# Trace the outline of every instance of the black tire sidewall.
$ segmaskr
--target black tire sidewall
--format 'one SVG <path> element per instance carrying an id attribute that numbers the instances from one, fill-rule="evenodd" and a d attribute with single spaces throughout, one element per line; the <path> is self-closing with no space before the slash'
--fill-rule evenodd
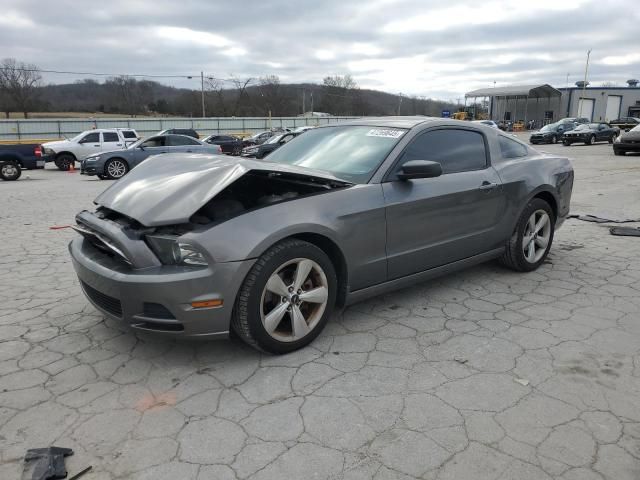
<path id="1" fill-rule="evenodd" d="M 0 179 L 7 181 L 14 181 L 19 179 L 21 175 L 21 168 L 18 163 L 11 161 L 6 162 L 0 162 Z M 16 172 L 14 175 L 4 175 L 3 170 L 5 165 L 14 165 Z"/>
<path id="2" fill-rule="evenodd" d="M 320 334 L 333 312 L 337 291 L 337 279 L 334 266 L 326 254 L 316 246 L 305 242 L 296 242 L 296 244 L 280 250 L 272 256 L 268 260 L 261 269 L 251 287 L 249 297 L 246 305 L 247 309 L 247 323 L 252 337 L 261 349 L 270 353 L 281 354 L 296 350 L 310 343 Z M 263 325 L 260 315 L 262 292 L 270 276 L 284 263 L 295 258 L 307 258 L 314 261 L 323 269 L 326 276 L 329 288 L 329 295 L 328 302 L 322 317 L 312 332 L 302 339 L 292 342 L 282 342 L 275 339 L 268 334 Z"/>
<path id="3" fill-rule="evenodd" d="M 588 145 L 593 145 L 595 141 L 595 136 L 593 135 L 591 135 L 586 143 Z"/>
<path id="4" fill-rule="evenodd" d="M 71 164 L 75 162 L 75 158 L 68 154 L 62 154 L 57 157 L 54 162 L 59 169 L 63 171 L 68 171 L 70 168 Z"/>
<path id="5" fill-rule="evenodd" d="M 555 230 L 555 216 L 552 209 L 548 203 L 543 200 L 538 198 L 534 198 L 528 203 L 521 216 L 516 227 L 515 235 L 517 235 L 516 249 L 516 260 L 519 266 L 522 271 L 532 271 L 537 269 L 545 261 L 547 257 L 553 242 Z M 531 263 L 526 260 L 523 250 L 523 238 L 527 223 L 531 215 L 538 210 L 544 210 L 548 214 L 552 224 L 549 241 L 544 254 L 539 261 L 535 263 Z"/>

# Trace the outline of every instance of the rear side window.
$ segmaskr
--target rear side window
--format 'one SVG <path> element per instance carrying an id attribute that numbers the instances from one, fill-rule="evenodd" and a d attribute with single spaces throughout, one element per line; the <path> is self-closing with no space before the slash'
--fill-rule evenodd
<path id="1" fill-rule="evenodd" d="M 502 157 L 508 159 L 517 158 L 527 156 L 528 152 L 527 147 L 518 142 L 503 135 L 499 135 L 499 141 Z"/>
<path id="2" fill-rule="evenodd" d="M 106 142 L 118 142 L 119 140 L 118 134 L 114 132 L 103 132 L 103 141 Z"/>
<path id="3" fill-rule="evenodd" d="M 480 132 L 458 129 L 440 129 L 424 133 L 411 142 L 403 154 L 400 166 L 409 160 L 424 160 L 440 162 L 444 174 L 483 169 L 487 167 L 487 158 L 484 137 Z"/>
<path id="4" fill-rule="evenodd" d="M 137 138 L 136 134 L 134 131 L 130 130 L 122 130 L 123 137 L 127 139 L 133 139 Z"/>

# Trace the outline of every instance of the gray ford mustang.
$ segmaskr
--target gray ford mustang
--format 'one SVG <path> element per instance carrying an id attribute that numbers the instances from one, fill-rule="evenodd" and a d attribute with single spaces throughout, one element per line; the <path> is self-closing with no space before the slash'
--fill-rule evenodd
<path id="1" fill-rule="evenodd" d="M 548 255 L 555 231 L 568 215 L 574 174 L 569 159 L 540 153 L 515 138 L 492 128 L 460 121 L 421 117 L 391 117 L 364 119 L 313 129 L 288 143 L 262 161 L 198 154 L 168 154 L 150 158 L 96 198 L 96 212 L 83 211 L 76 216 L 78 236 L 68 246 L 84 293 L 100 311 L 137 329 L 185 336 L 222 337 L 232 330 L 248 343 L 266 352 L 285 353 L 310 343 L 323 328 L 335 308 L 495 258 L 514 270 L 526 272 L 537 269 Z"/>

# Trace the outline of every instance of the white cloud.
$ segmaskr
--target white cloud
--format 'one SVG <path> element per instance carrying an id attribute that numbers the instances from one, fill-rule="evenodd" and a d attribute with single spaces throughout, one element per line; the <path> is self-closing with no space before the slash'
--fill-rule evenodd
<path id="1" fill-rule="evenodd" d="M 233 42 L 223 36 L 202 31 L 193 30 L 189 28 L 170 26 L 161 26 L 154 29 L 157 36 L 164 40 L 169 40 L 173 42 L 194 44 L 202 46 L 219 47 L 229 47 L 233 46 Z"/>
<path id="2" fill-rule="evenodd" d="M 335 58 L 335 54 L 333 51 L 325 49 L 320 49 L 315 51 L 315 57 L 320 60 L 325 60 L 323 61 L 331 60 Z"/>
<path id="3" fill-rule="evenodd" d="M 3 12 L 0 16 L 0 25 L 6 28 L 29 28 L 35 26 L 34 22 L 28 17 L 20 12 L 9 10 L 10 11 Z"/>
<path id="4" fill-rule="evenodd" d="M 604 57 L 599 63 L 606 65 L 618 66 L 619 65 L 629 65 L 635 63 L 640 62 L 640 53 L 631 53 L 626 55 L 610 56 Z"/>

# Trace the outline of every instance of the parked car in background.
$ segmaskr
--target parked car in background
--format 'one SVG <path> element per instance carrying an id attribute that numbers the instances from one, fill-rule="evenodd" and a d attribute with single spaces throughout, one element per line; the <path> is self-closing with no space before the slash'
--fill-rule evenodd
<path id="1" fill-rule="evenodd" d="M 14 165 L 19 169 L 37 169 L 44 168 L 47 159 L 43 152 L 43 148 L 41 144 L 0 144 L 0 160 L 8 167 L 9 164 Z M 2 178 L 6 180 L 10 180 L 10 178 Z"/>
<path id="2" fill-rule="evenodd" d="M 226 337 L 232 329 L 243 341 L 264 351 L 281 354 L 301 348 L 318 336 L 336 308 L 372 297 L 382 298 L 386 292 L 497 258 L 514 271 L 531 272 L 544 263 L 557 230 L 569 214 L 574 171 L 568 158 L 542 154 L 510 135 L 468 123 L 424 117 L 361 118 L 311 130 L 273 152 L 266 162 L 218 156 L 174 154 L 153 157 L 95 198 L 96 212 L 83 211 L 76 216 L 78 236 L 68 245 L 73 265 L 86 297 L 103 315 L 135 329 L 185 337 Z"/>
<path id="3" fill-rule="evenodd" d="M 586 123 L 579 125 L 574 129 L 562 135 L 562 139 L 563 145 L 568 146 L 574 143 L 583 143 L 587 145 L 591 145 L 600 141 L 607 141 L 612 144 L 620 132 L 620 129 L 616 127 L 612 127 L 606 123 Z"/>
<path id="4" fill-rule="evenodd" d="M 615 155 L 624 155 L 628 152 L 640 152 L 640 124 L 630 130 L 621 133 L 615 140 L 613 144 L 613 150 Z"/>
<path id="5" fill-rule="evenodd" d="M 557 122 L 560 123 L 571 123 L 582 124 L 589 123 L 592 121 L 591 120 L 585 117 L 568 117 L 562 119 Z"/>
<path id="6" fill-rule="evenodd" d="M 251 157 L 261 159 L 265 157 L 283 145 L 287 143 L 300 134 L 296 133 L 290 132 L 287 133 L 276 135 L 270 138 L 265 142 L 259 145 L 248 146 L 243 149 L 241 155 L 244 157 Z"/>
<path id="7" fill-rule="evenodd" d="M 295 133 L 301 133 L 317 127 L 313 126 L 307 125 L 308 126 L 303 126 L 297 127 L 292 130 L 291 131 Z"/>
<path id="8" fill-rule="evenodd" d="M 167 153 L 197 153 L 218 154 L 222 152 L 220 146 L 206 144 L 192 137 L 181 135 L 157 135 L 149 138 L 140 140 L 125 150 L 117 150 L 95 154 L 84 159 L 81 163 L 81 174 L 88 175 L 95 175 L 102 179 L 118 179 L 124 176 L 133 168 L 152 155 Z"/>
<path id="9" fill-rule="evenodd" d="M 267 131 L 259 132 L 247 138 L 243 139 L 243 147 L 254 145 L 259 145 L 263 143 L 270 138 L 277 134 L 276 132 L 269 130 Z"/>
<path id="10" fill-rule="evenodd" d="M 241 154 L 243 146 L 243 141 L 239 138 L 233 136 L 227 135 L 223 135 L 215 134 L 207 137 L 202 140 L 205 143 L 215 145 L 219 145 L 223 153 L 230 154 L 236 156 Z"/>
<path id="11" fill-rule="evenodd" d="M 475 123 L 482 124 L 488 126 L 492 128 L 499 129 L 499 127 L 497 123 L 491 120 L 475 120 L 470 123 Z"/>
<path id="12" fill-rule="evenodd" d="M 615 119 L 609 122 L 610 125 L 620 128 L 621 130 L 632 129 L 640 124 L 640 118 L 632 117 L 620 117 L 622 118 Z"/>
<path id="13" fill-rule="evenodd" d="M 562 139 L 563 134 L 576 128 L 578 124 L 571 122 L 558 122 L 546 125 L 538 131 L 531 134 L 530 139 L 530 144 L 555 144 Z"/>
<path id="14" fill-rule="evenodd" d="M 194 129 L 188 128 L 172 128 L 170 129 L 166 129 L 159 132 L 155 135 L 168 135 L 172 134 L 179 135 L 184 135 L 189 136 L 193 138 L 199 139 L 199 135 Z"/>
<path id="15" fill-rule="evenodd" d="M 125 149 L 137 140 L 138 136 L 136 131 L 132 129 L 118 129 L 97 129 L 85 131 L 70 139 L 63 140 L 59 141 L 47 142 L 42 145 L 48 161 L 53 161 L 60 170 L 69 170 L 70 166 L 77 161 L 80 161 L 89 156 L 102 152 Z"/>

